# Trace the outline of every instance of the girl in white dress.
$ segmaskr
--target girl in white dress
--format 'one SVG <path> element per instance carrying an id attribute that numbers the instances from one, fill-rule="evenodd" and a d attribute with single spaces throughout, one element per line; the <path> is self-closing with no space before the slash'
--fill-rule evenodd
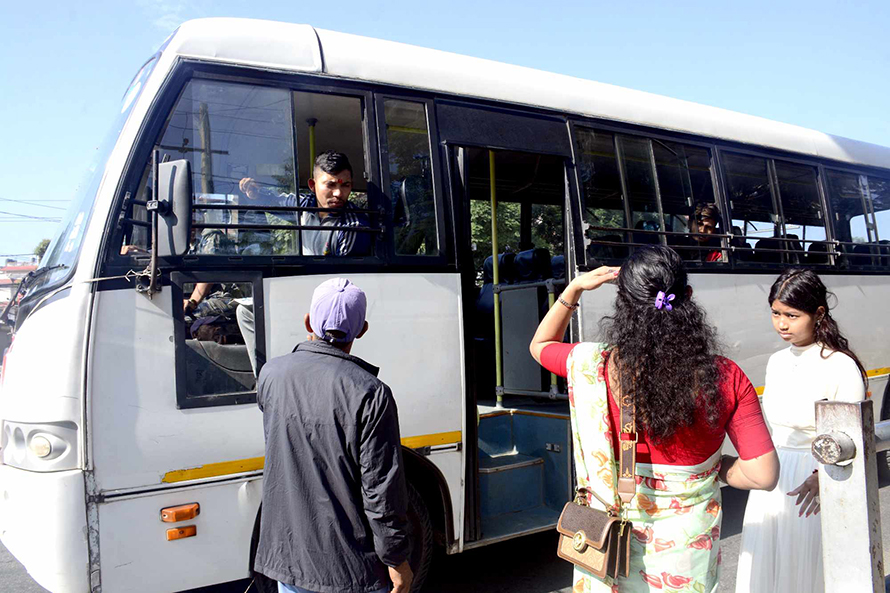
<path id="1" fill-rule="evenodd" d="M 815 402 L 823 399 L 853 402 L 865 399 L 867 378 L 864 368 L 841 333 L 829 310 L 826 288 L 817 274 L 810 270 L 788 269 L 772 285 L 769 297 L 773 325 L 779 336 L 791 346 L 772 355 L 767 365 L 765 389 L 762 402 L 765 416 L 772 429 L 772 437 L 780 459 L 779 485 L 772 491 L 754 491 L 750 493 L 745 514 L 735 593 L 820 593 L 824 591 L 817 464 L 811 453 L 811 445 L 815 435 Z"/>

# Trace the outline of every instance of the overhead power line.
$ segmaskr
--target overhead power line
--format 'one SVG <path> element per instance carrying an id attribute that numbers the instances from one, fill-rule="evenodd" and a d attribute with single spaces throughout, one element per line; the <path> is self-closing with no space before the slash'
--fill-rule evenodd
<path id="1" fill-rule="evenodd" d="M 11 202 L 35 206 L 52 209 L 65 211 L 67 208 L 36 203 L 36 201 L 22 200 L 18 200 L 6 198 L 0 198 L 0 201 Z"/>
<path id="2" fill-rule="evenodd" d="M 18 213 L 0 210 L 0 214 L 4 214 L 9 216 L 18 217 L 29 219 L 45 221 L 49 221 L 53 220 L 56 221 L 60 220 L 60 217 L 43 217 L 27 215 Z"/>

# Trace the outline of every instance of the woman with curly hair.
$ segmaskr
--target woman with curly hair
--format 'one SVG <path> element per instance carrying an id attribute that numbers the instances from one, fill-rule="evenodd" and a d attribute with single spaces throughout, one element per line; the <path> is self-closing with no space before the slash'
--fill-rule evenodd
<path id="1" fill-rule="evenodd" d="M 655 246 L 638 250 L 619 268 L 603 267 L 573 279 L 540 324 L 529 348 L 534 358 L 550 371 L 568 378 L 577 490 L 587 493 L 587 505 L 607 511 L 621 505 L 616 493 L 620 396 L 632 395 L 636 422 L 636 494 L 625 508 L 627 519 L 633 523 L 629 577 L 600 579 L 576 566 L 573 592 L 610 591 L 631 592 L 680 588 L 701 593 L 716 591 L 719 577 L 719 538 L 722 513 L 718 478 L 739 489 L 773 489 L 778 477 L 778 462 L 753 386 L 735 363 L 719 356 L 716 335 L 693 296 L 680 255 L 667 247 Z M 604 343 L 563 344 L 561 340 L 583 292 L 595 290 L 606 282 L 618 282 L 613 315 L 604 319 Z M 741 457 L 721 459 L 720 450 L 727 434 Z"/>
<path id="2" fill-rule="evenodd" d="M 772 286 L 768 297 L 774 329 L 789 346 L 771 356 L 767 365 L 763 406 L 765 415 L 771 426 L 781 465 L 778 487 L 773 493 L 751 493 L 746 507 L 738 571 L 736 591 L 759 593 L 794 591 L 824 592 L 820 520 L 814 516 L 820 512 L 817 463 L 810 451 L 815 435 L 815 402 L 823 399 L 853 402 L 865 399 L 867 380 L 866 372 L 830 313 L 827 288 L 813 270 L 788 269 L 779 276 Z"/>

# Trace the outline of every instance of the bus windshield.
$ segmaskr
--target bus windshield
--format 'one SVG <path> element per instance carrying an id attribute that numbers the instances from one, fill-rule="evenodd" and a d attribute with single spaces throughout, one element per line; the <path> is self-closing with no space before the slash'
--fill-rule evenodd
<path id="1" fill-rule="evenodd" d="M 35 279 L 27 294 L 29 296 L 65 281 L 73 271 L 92 211 L 94 202 L 105 171 L 105 164 L 116 143 L 118 137 L 160 54 L 160 52 L 147 61 L 133 79 L 123 97 L 120 111 L 103 141 L 99 147 L 82 181 L 77 188 L 74 196 L 53 240 L 48 248 L 45 256 L 41 261 L 38 269 L 49 268 L 53 269 Z"/>

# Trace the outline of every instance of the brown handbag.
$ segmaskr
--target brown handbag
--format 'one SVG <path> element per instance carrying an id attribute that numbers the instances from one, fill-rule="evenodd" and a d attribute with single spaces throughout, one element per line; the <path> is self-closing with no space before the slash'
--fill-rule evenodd
<path id="1" fill-rule="evenodd" d="M 636 494 L 635 467 L 636 446 L 635 418 L 632 395 L 623 395 L 620 400 L 621 420 L 619 474 L 617 490 L 620 502 L 618 509 L 599 498 L 594 492 L 590 491 L 609 511 L 587 507 L 586 489 L 578 489 L 575 500 L 566 504 L 559 518 L 557 529 L 559 536 L 557 555 L 600 578 L 607 577 L 629 576 L 631 523 L 625 517 L 626 508 Z"/>

